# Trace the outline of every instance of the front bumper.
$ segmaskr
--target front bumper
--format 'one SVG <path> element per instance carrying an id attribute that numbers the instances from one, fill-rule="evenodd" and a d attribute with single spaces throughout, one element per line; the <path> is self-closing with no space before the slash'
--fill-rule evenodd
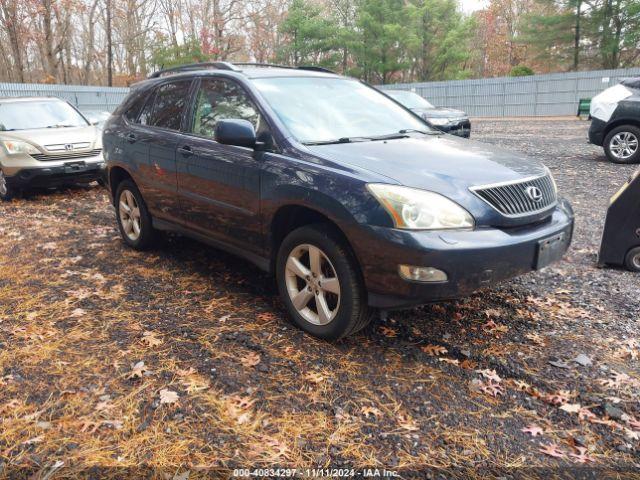
<path id="1" fill-rule="evenodd" d="M 596 118 L 592 118 L 592 119 L 588 134 L 589 138 L 589 142 L 595 145 L 600 146 L 604 145 L 604 140 L 606 132 L 606 128 L 607 122 L 605 122 Z"/>
<path id="2" fill-rule="evenodd" d="M 408 231 L 388 228 L 367 226 L 353 239 L 352 243 L 362 267 L 371 306 L 385 309 L 404 308 L 435 301 L 457 298 L 504 280 L 536 269 L 539 241 L 564 233 L 563 253 L 568 249 L 573 234 L 574 218 L 572 209 L 568 202 L 562 200 L 550 218 L 541 223 L 507 229 L 481 228 L 471 231 Z M 403 280 L 397 272 L 400 264 L 438 268 L 447 273 L 448 281 L 439 283 L 420 283 Z"/>
<path id="3" fill-rule="evenodd" d="M 61 165 L 45 165 L 35 168 L 23 168 L 16 175 L 6 177 L 7 183 L 12 187 L 18 189 L 29 187 L 52 187 L 59 186 L 70 183 L 88 183 L 97 180 L 104 180 L 105 165 L 104 161 L 93 162 L 71 161 Z"/>
<path id="4" fill-rule="evenodd" d="M 443 126 L 433 126 L 436 128 L 444 132 L 461 137 L 466 138 L 470 138 L 471 129 L 471 125 L 470 120 L 466 119 L 456 123 L 450 124 Z"/>

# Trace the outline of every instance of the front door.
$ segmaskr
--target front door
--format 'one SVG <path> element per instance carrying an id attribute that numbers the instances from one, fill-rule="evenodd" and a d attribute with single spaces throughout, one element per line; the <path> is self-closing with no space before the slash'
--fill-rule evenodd
<path id="1" fill-rule="evenodd" d="M 178 190 L 181 207 L 191 228 L 228 243 L 243 247 L 259 254 L 261 235 L 259 216 L 260 208 L 260 184 L 262 153 L 246 148 L 217 143 L 214 138 L 216 123 L 224 119 L 244 119 L 252 122 L 258 134 L 269 130 L 258 109 L 241 86 L 227 78 L 203 78 L 196 92 L 187 134 L 177 146 Z"/>

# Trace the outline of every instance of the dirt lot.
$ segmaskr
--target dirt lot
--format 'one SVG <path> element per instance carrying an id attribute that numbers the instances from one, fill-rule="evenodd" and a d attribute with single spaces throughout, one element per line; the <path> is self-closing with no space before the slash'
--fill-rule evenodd
<path id="1" fill-rule="evenodd" d="M 607 200 L 634 169 L 607 163 L 600 149 L 587 144 L 585 121 L 477 121 L 474 138 L 526 152 L 548 164 L 578 214 L 574 245 L 564 262 L 457 302 L 436 304 L 390 315 L 354 337 L 332 345 L 318 341 L 289 326 L 269 279 L 245 262 L 185 239 L 171 237 L 153 253 L 138 253 L 124 247 L 115 230 L 114 215 L 103 190 L 95 188 L 38 194 L 0 206 L 0 471 L 7 475 L 37 471 L 43 477 L 120 476 L 161 473 L 163 479 L 227 475 L 233 468 L 268 467 L 387 467 L 408 478 L 458 478 L 489 475 L 521 477 L 602 477 L 607 472 L 631 476 L 640 469 L 640 338 L 640 277 L 624 271 L 594 267 Z"/>

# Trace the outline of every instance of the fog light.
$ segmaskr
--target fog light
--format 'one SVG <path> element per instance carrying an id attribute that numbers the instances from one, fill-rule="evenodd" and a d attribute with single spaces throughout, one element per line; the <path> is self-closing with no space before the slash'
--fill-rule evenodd
<path id="1" fill-rule="evenodd" d="M 399 273 L 401 277 L 407 280 L 419 282 L 444 282 L 448 280 L 447 274 L 443 271 L 432 267 L 422 267 L 407 265 L 399 265 Z"/>

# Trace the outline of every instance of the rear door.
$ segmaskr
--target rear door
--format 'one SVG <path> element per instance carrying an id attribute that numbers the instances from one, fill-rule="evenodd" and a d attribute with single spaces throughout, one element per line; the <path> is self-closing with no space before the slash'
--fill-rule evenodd
<path id="1" fill-rule="evenodd" d="M 224 119 L 244 119 L 252 122 L 259 136 L 263 135 L 269 128 L 256 105 L 241 85 L 232 80 L 219 77 L 201 78 L 196 88 L 188 126 L 188 136 L 177 146 L 178 190 L 181 207 L 186 214 L 186 219 L 190 227 L 225 242 L 240 246 L 256 253 L 260 251 L 261 234 L 259 221 L 261 161 L 263 154 L 248 148 L 219 144 L 214 140 L 214 133 L 217 122 Z"/>
<path id="2" fill-rule="evenodd" d="M 182 135 L 180 131 L 185 120 L 185 112 L 190 99 L 192 79 L 167 82 L 158 86 L 141 112 L 138 120 L 124 140 L 128 145 L 127 149 L 130 153 L 130 158 L 138 165 L 138 182 L 148 207 L 153 216 L 178 222 L 180 218 L 177 195 L 177 180 L 176 147 Z"/>

